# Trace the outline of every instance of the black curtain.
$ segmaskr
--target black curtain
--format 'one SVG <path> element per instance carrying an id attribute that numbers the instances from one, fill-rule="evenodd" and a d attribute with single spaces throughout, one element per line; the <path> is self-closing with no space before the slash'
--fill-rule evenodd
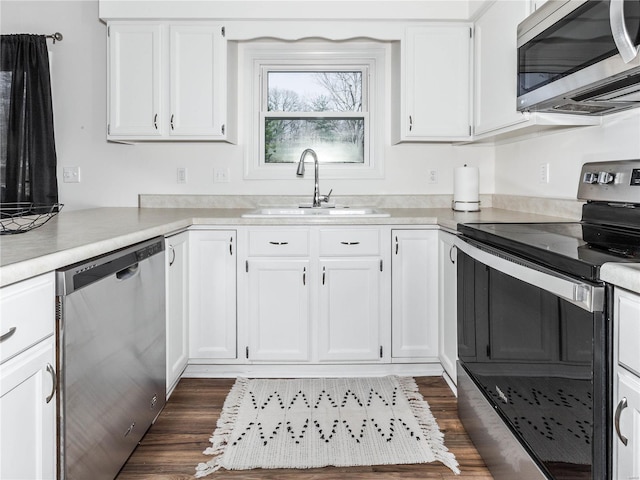
<path id="1" fill-rule="evenodd" d="M 0 145 L 0 163 L 2 170 L 0 202 L 28 202 L 48 205 L 58 203 L 58 196 L 56 172 L 56 158 L 48 51 L 45 35 L 0 35 L 0 133 L 2 137 Z"/>

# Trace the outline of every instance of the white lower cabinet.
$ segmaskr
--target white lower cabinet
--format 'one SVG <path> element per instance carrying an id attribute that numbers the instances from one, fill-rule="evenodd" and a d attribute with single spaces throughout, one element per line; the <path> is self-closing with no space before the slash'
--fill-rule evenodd
<path id="1" fill-rule="evenodd" d="M 246 299 L 248 306 L 249 339 L 245 354 L 247 359 L 259 361 L 299 361 L 304 362 L 309 360 L 309 288 L 307 280 L 309 268 L 309 259 L 268 259 L 261 258 L 248 260 L 246 268 L 248 277 L 248 294 Z"/>
<path id="2" fill-rule="evenodd" d="M 376 258 L 366 259 L 320 259 L 321 281 L 319 299 L 318 357 L 320 361 L 378 361 L 383 358 L 384 351 L 381 341 L 380 329 L 381 315 L 380 301 L 382 293 L 381 288 L 381 260 Z"/>
<path id="3" fill-rule="evenodd" d="M 392 230 L 392 358 L 397 359 L 422 359 L 437 360 L 438 352 L 438 229 L 427 230 Z"/>
<path id="4" fill-rule="evenodd" d="M 614 376 L 615 380 L 614 397 L 614 410 L 612 414 L 614 418 L 613 447 L 613 478 L 620 479 L 640 478 L 640 295 L 616 288 L 614 295 L 614 336 L 615 340 Z"/>
<path id="5" fill-rule="evenodd" d="M 53 272 L 0 288 L 0 479 L 29 480 L 35 479 L 52 480 L 56 478 L 56 366 L 54 333 L 55 287 Z"/>
<path id="6" fill-rule="evenodd" d="M 55 379 L 53 374 L 55 362 L 55 353 L 54 338 L 50 337 L 7 362 L 1 366 L 0 381 L 0 478 L 16 480 L 55 479 L 56 438 Z"/>
<path id="7" fill-rule="evenodd" d="M 455 245 L 455 236 L 440 229 L 438 233 L 439 243 L 438 250 L 439 258 L 438 263 L 439 275 L 439 298 L 438 305 L 439 311 L 438 315 L 439 333 L 439 346 L 438 350 L 440 362 L 451 381 L 455 383 L 457 379 L 456 365 L 457 359 L 457 249 Z"/>
<path id="8" fill-rule="evenodd" d="M 388 324 L 388 282 L 385 278 L 381 241 L 382 232 L 380 228 L 323 228 L 255 227 L 246 231 L 247 258 L 244 266 L 245 278 L 243 309 L 246 320 L 246 359 L 251 362 L 291 362 L 316 363 L 380 362 L 384 359 L 388 335 L 383 327 L 384 323 Z"/>
<path id="9" fill-rule="evenodd" d="M 184 232 L 165 238 L 166 254 L 166 337 L 166 354 L 167 358 L 166 365 L 166 381 L 167 393 L 174 388 L 187 365 L 189 356 L 189 339 L 188 335 L 189 329 L 189 281 L 188 232 Z"/>
<path id="10" fill-rule="evenodd" d="M 191 230 L 189 234 L 189 283 L 190 287 L 189 302 L 189 355 L 190 361 L 205 363 L 213 359 L 233 359 L 237 358 L 236 311 L 236 230 Z"/>

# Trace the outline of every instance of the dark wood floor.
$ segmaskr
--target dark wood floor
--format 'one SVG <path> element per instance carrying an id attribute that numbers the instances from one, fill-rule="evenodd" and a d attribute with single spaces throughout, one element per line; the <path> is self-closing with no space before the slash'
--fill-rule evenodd
<path id="1" fill-rule="evenodd" d="M 117 480 L 184 480 L 193 478 L 196 465 L 212 458 L 201 453 L 207 447 L 226 396 L 235 380 L 229 379 L 182 379 L 159 417 L 118 475 Z M 460 465 L 461 475 L 457 476 L 448 468 L 438 462 L 430 464 L 357 467 L 342 468 L 332 467 L 303 470 L 277 470 L 219 471 L 205 478 L 247 480 L 265 479 L 276 480 L 319 480 L 392 479 L 413 480 L 422 479 L 459 480 L 493 480 L 491 476 L 463 428 L 457 415 L 456 399 L 441 377 L 416 377 L 420 392 L 428 402 L 440 428 L 444 432 L 446 445 L 455 455 Z"/>

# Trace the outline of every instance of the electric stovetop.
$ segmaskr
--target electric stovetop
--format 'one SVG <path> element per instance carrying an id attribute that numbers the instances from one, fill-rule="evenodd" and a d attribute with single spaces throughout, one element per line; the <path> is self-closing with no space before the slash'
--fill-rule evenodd
<path id="1" fill-rule="evenodd" d="M 600 266 L 607 262 L 640 262 L 640 236 L 637 232 L 618 227 L 598 225 L 582 222 L 570 223 L 505 223 L 459 224 L 457 228 L 464 236 L 495 247 L 555 270 L 590 281 L 598 282 Z"/>

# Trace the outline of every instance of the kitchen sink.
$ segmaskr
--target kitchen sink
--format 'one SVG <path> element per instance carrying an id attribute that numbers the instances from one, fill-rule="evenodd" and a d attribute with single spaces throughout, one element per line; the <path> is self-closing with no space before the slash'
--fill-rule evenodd
<path id="1" fill-rule="evenodd" d="M 243 214 L 242 217 L 247 218 L 270 218 L 293 217 L 310 217 L 314 218 L 347 217 L 371 218 L 382 217 L 389 217 L 390 214 L 380 209 L 367 207 L 351 207 L 345 206 L 327 207 L 311 208 L 305 207 L 291 206 L 289 207 L 262 207 Z"/>

